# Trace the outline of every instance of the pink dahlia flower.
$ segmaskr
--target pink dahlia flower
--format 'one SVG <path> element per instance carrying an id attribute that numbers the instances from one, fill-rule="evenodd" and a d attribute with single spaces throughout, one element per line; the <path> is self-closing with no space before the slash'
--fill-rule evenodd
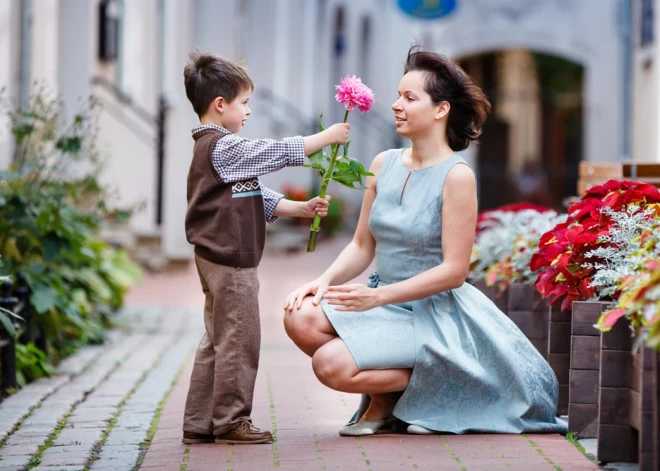
<path id="1" fill-rule="evenodd" d="M 341 80 L 341 83 L 335 87 L 338 91 L 337 95 L 335 96 L 336 100 L 343 104 L 348 111 L 352 111 L 356 106 L 360 112 L 369 112 L 374 101 L 374 95 L 371 89 L 362 83 L 361 79 L 354 76 L 347 76 Z"/>

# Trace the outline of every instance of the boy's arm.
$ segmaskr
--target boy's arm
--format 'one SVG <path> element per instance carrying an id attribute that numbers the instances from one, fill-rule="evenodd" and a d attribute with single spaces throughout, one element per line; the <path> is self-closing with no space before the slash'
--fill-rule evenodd
<path id="1" fill-rule="evenodd" d="M 270 139 L 249 140 L 232 134 L 218 140 L 212 152 L 212 160 L 214 167 L 225 183 L 232 183 L 258 177 L 265 174 L 274 172 L 286 166 L 299 166 L 303 164 L 305 156 L 315 152 L 330 144 L 346 144 L 350 127 L 349 123 L 339 123 L 333 125 L 321 132 L 304 138 L 299 136 L 284 139 L 279 141 Z"/>
<path id="2" fill-rule="evenodd" d="M 227 183 L 242 181 L 277 171 L 286 166 L 299 166 L 303 164 L 305 155 L 305 145 L 302 137 L 298 136 L 281 140 L 264 139 L 250 140 L 232 134 L 218 140 L 212 152 L 212 163 L 222 179 Z"/>
<path id="3" fill-rule="evenodd" d="M 275 210 L 279 203 L 285 196 L 276 192 L 262 185 L 262 191 L 264 202 L 266 217 L 267 222 L 273 223 L 279 218 L 275 214 Z"/>
<path id="4" fill-rule="evenodd" d="M 264 201 L 267 222 L 273 223 L 277 220 L 279 216 L 302 217 L 314 217 L 316 213 L 323 217 L 327 216 L 330 198 L 329 194 L 323 199 L 316 197 L 308 201 L 297 201 L 287 200 L 283 195 L 272 190 L 262 185 L 262 190 Z"/>

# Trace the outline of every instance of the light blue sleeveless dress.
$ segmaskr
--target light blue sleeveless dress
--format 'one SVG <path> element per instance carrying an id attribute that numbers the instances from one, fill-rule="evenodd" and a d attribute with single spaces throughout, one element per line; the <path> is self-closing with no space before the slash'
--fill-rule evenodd
<path id="1" fill-rule="evenodd" d="M 557 417 L 558 383 L 553 370 L 514 323 L 477 289 L 466 283 L 459 288 L 439 293 L 414 302 L 381 306 L 364 312 L 339 312 L 323 299 L 321 306 L 340 337 L 346 344 L 360 370 L 371 369 L 412 368 L 412 375 L 408 386 L 395 407 L 394 415 L 405 422 L 441 432 L 460 433 L 472 432 L 495 433 L 549 432 L 566 433 L 566 424 Z M 388 151 L 377 181 L 377 195 L 371 210 L 369 226 L 376 241 L 376 273 L 370 274 L 368 286 L 377 287 L 403 281 L 442 263 L 441 226 L 443 186 L 448 172 L 456 164 L 468 164 L 457 154 L 440 163 L 420 170 L 409 170 L 402 162 L 403 148 Z"/>

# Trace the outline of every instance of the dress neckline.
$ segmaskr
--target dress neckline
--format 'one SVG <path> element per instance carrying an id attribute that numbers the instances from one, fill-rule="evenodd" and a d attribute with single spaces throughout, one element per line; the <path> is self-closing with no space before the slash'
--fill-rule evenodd
<path id="1" fill-rule="evenodd" d="M 402 148 L 397 160 L 402 167 L 411 173 L 416 172 L 420 172 L 432 168 L 436 167 L 443 164 L 452 159 L 458 156 L 457 152 L 451 155 L 451 156 L 435 164 L 419 169 L 411 169 L 403 163 L 403 154 L 407 148 Z"/>

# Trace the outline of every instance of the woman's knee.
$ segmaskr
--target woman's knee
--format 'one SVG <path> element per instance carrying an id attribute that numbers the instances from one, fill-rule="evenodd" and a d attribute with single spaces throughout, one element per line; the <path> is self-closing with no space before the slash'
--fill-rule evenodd
<path id="1" fill-rule="evenodd" d="M 316 330 L 317 321 L 319 306 L 314 306 L 311 301 L 312 297 L 308 297 L 303 300 L 300 309 L 294 309 L 291 311 L 286 310 L 283 318 L 285 330 L 290 338 L 294 340 L 301 335 L 309 335 L 312 331 Z"/>
<path id="2" fill-rule="evenodd" d="M 347 382 L 359 371 L 350 353 L 343 342 L 337 339 L 318 349 L 312 358 L 312 365 L 314 373 L 321 383 L 332 389 L 342 391 L 345 387 Z"/>

